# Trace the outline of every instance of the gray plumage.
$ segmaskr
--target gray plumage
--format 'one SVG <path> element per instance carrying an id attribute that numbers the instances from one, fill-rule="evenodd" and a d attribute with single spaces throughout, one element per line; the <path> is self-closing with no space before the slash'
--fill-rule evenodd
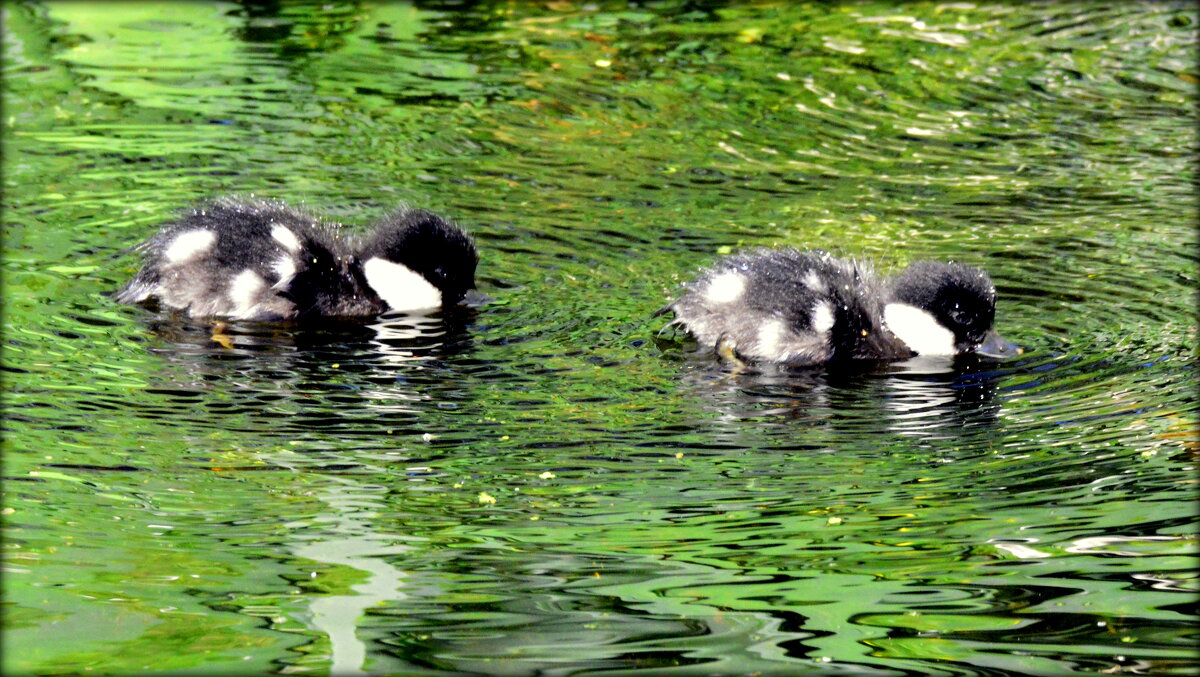
<path id="1" fill-rule="evenodd" d="M 785 249 L 755 249 L 723 258 L 684 286 L 684 293 L 666 307 L 675 313 L 674 323 L 690 332 L 702 348 L 730 353 L 741 359 L 801 366 L 846 360 L 892 360 L 908 358 L 944 339 L 945 354 L 979 350 L 987 340 L 995 339 L 999 353 L 1015 348 L 992 333 L 995 293 L 989 277 L 981 270 L 963 265 L 926 262 L 916 264 L 890 282 L 879 278 L 869 263 L 834 257 L 826 252 Z M 903 333 L 885 321 L 889 315 L 905 325 Z M 909 337 L 910 345 L 897 334 Z"/>
<path id="2" fill-rule="evenodd" d="M 391 307 L 365 279 L 362 253 L 406 266 L 437 289 L 445 306 L 460 302 L 467 289 L 473 288 L 477 254 L 469 237 L 456 225 L 430 212 L 406 207 L 388 216 L 365 238 L 342 236 L 340 227 L 276 200 L 219 198 L 182 213 L 139 247 L 145 261 L 141 269 L 115 296 L 122 303 L 151 303 L 195 317 L 221 317 L 250 320 L 299 320 L 328 317 L 367 317 L 388 311 Z"/>

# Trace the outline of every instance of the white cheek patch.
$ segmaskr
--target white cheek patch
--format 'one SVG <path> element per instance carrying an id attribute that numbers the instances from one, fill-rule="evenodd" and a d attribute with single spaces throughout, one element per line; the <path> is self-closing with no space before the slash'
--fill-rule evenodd
<path id="1" fill-rule="evenodd" d="M 301 244 L 294 232 L 281 225 L 274 225 L 271 231 L 271 237 L 275 240 L 283 247 L 294 254 L 298 252 L 301 248 Z"/>
<path id="2" fill-rule="evenodd" d="M 824 300 L 815 304 L 813 308 L 812 322 L 812 326 L 815 332 L 822 333 L 828 332 L 834 326 L 834 319 L 830 304 Z"/>
<path id="3" fill-rule="evenodd" d="M 912 350 L 920 355 L 955 355 L 955 345 L 953 332 L 938 323 L 934 317 L 928 312 L 906 304 L 894 303 L 886 306 L 884 312 L 884 320 L 889 330 Z"/>
<path id="4" fill-rule="evenodd" d="M 229 299 L 235 305 L 234 315 L 247 315 L 256 304 L 259 295 L 265 286 L 265 281 L 252 270 L 245 270 L 234 278 L 229 291 Z"/>
<path id="5" fill-rule="evenodd" d="M 435 308 L 442 305 L 442 293 L 423 277 L 406 266 L 374 256 L 363 264 L 363 272 L 368 284 L 388 305 L 392 311 L 410 311 Z"/>
<path id="6" fill-rule="evenodd" d="M 803 283 L 809 288 L 815 291 L 823 291 L 825 287 L 816 271 L 811 270 L 803 277 Z"/>
<path id="7" fill-rule="evenodd" d="M 167 248 L 164 253 L 165 259 L 172 264 L 181 264 L 195 259 L 211 249 L 216 240 L 216 234 L 208 230 L 201 229 L 186 232 L 176 237 Z"/>
<path id="8" fill-rule="evenodd" d="M 745 279 L 738 273 L 730 271 L 718 275 L 710 280 L 704 293 L 705 298 L 714 303 L 728 303 L 736 300 L 741 296 L 745 288 Z"/>

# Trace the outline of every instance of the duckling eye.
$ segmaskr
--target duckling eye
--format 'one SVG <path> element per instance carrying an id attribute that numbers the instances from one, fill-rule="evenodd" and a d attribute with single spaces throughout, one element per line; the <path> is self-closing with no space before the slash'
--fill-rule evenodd
<path id="1" fill-rule="evenodd" d="M 951 320 L 957 324 L 962 325 L 968 325 L 972 323 L 974 319 L 974 314 L 968 310 L 962 308 L 956 305 L 948 313 Z"/>

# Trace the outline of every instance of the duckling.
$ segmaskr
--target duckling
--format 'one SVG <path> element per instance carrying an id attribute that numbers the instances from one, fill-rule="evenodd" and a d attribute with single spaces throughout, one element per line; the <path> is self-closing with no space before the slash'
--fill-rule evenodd
<path id="1" fill-rule="evenodd" d="M 849 360 L 897 360 L 919 355 L 952 355 L 971 352 L 995 357 L 1015 354 L 1015 347 L 994 333 L 995 290 L 985 271 L 961 264 L 924 262 L 914 264 L 891 282 L 879 278 L 869 263 L 836 258 L 821 250 L 804 252 L 787 248 L 753 250 L 730 256 L 701 272 L 697 279 L 685 285 L 685 293 L 662 309 L 675 312 L 671 325 L 683 326 L 703 348 L 744 360 L 802 366 Z"/>
<path id="2" fill-rule="evenodd" d="M 276 200 L 221 198 L 199 206 L 169 223 L 140 247 L 145 260 L 142 269 L 116 294 L 117 301 L 131 304 L 148 302 L 198 318 L 216 317 L 262 321 L 366 317 L 390 311 L 413 311 L 456 305 L 473 286 L 478 254 L 469 236 L 452 222 L 425 210 L 404 208 L 387 217 L 365 239 L 341 237 L 332 226 Z"/>

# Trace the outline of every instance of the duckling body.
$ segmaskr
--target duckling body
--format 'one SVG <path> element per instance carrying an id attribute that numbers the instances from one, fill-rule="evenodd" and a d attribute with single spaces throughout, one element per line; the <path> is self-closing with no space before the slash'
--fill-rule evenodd
<path id="1" fill-rule="evenodd" d="M 143 267 L 116 296 L 123 303 L 153 302 L 196 318 L 209 317 L 264 321 L 373 316 L 384 312 L 428 309 L 458 303 L 473 286 L 477 253 L 468 236 L 453 223 L 424 210 L 404 209 L 385 218 L 366 239 L 341 237 L 336 227 L 278 201 L 222 198 L 197 207 L 164 227 L 141 247 L 145 259 Z"/>
<path id="2" fill-rule="evenodd" d="M 919 355 L 944 355 L 1012 349 L 992 331 L 995 294 L 990 278 L 981 270 L 963 265 L 926 262 L 915 264 L 891 281 L 879 278 L 868 263 L 836 258 L 823 251 L 804 252 L 791 248 L 754 250 L 726 257 L 685 286 L 685 293 L 666 307 L 675 313 L 674 323 L 691 332 L 701 347 L 732 354 L 744 360 L 802 366 L 845 360 L 897 360 Z"/>

